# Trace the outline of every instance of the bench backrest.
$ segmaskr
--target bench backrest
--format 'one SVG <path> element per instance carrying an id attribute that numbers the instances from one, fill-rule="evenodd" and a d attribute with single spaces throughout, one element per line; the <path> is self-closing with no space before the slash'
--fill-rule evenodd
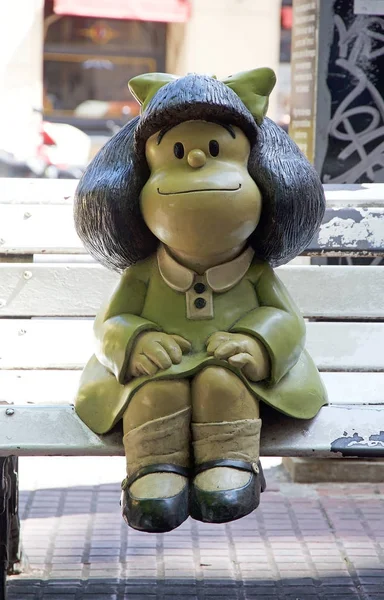
<path id="1" fill-rule="evenodd" d="M 50 255 L 71 255 L 71 260 L 84 260 L 86 253 L 74 230 L 72 209 L 77 180 L 60 180 L 0 179 L 1 185 L 0 210 L 0 261 L 29 261 Z M 384 184 L 340 185 L 324 185 L 327 202 L 327 210 L 320 229 L 303 255 L 312 256 L 384 256 Z"/>
<path id="2" fill-rule="evenodd" d="M 74 230 L 72 212 L 73 196 L 77 182 L 70 180 L 6 180 L 1 180 L 0 227 L 0 368 L 2 375 L 10 370 L 30 371 L 48 369 L 79 371 L 92 352 L 92 318 L 117 282 L 118 276 L 94 262 L 86 253 Z M 334 266 L 288 265 L 278 269 L 278 273 L 296 301 L 303 315 L 309 320 L 307 328 L 307 345 L 320 370 L 331 373 L 364 372 L 370 374 L 371 387 L 376 390 L 384 375 L 384 322 L 384 269 L 379 266 Z M 361 185 L 357 186 L 326 186 L 327 210 L 322 227 L 306 252 L 313 256 L 384 256 L 384 185 Z"/>

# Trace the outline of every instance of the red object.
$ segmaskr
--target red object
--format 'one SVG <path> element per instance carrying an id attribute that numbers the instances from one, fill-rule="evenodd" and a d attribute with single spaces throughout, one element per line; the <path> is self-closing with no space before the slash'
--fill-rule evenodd
<path id="1" fill-rule="evenodd" d="M 281 25 L 283 29 L 292 29 L 293 19 L 293 10 L 291 6 L 285 6 L 281 8 Z"/>
<path id="2" fill-rule="evenodd" d="M 54 13 L 61 15 L 67 15 L 100 18 L 111 19 L 121 19 L 166 22 L 184 22 L 188 20 L 190 13 L 190 5 L 189 0 L 54 0 Z"/>
<path id="3" fill-rule="evenodd" d="M 44 145 L 49 146 L 54 146 L 57 144 L 56 143 L 52 138 L 49 133 L 45 130 L 44 126 L 44 122 L 43 121 L 41 134 L 42 136 L 42 141 Z"/>

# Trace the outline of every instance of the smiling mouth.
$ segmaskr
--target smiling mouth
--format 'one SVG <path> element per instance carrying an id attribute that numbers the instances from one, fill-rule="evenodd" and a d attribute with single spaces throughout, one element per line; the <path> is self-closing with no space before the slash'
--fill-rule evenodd
<path id="1" fill-rule="evenodd" d="M 220 191 L 227 192 L 237 191 L 242 188 L 240 183 L 237 188 L 208 188 L 192 190 L 186 190 L 174 192 L 161 192 L 159 188 L 157 188 L 157 190 L 158 194 L 163 195 L 172 195 L 185 194 L 203 192 L 208 192 L 213 191 L 222 192 Z"/>

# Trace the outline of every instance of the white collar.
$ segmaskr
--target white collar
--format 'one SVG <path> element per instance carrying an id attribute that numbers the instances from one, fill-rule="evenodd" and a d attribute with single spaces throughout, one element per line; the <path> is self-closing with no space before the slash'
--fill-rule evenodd
<path id="1" fill-rule="evenodd" d="M 211 289 L 215 292 L 222 292 L 227 291 L 232 288 L 241 280 L 248 270 L 254 255 L 252 248 L 248 247 L 244 252 L 234 259 L 228 262 L 210 268 L 205 272 L 203 276 Z M 180 292 L 185 292 L 189 290 L 198 274 L 192 270 L 180 264 L 172 257 L 163 244 L 161 244 L 158 249 L 157 256 L 159 271 L 164 281 L 173 289 Z"/>

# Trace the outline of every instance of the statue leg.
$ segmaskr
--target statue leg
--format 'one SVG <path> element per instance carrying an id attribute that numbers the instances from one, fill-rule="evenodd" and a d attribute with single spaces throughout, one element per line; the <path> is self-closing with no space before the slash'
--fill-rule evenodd
<path id="1" fill-rule="evenodd" d="M 147 383 L 135 393 L 123 417 L 124 438 L 123 439 L 127 461 L 127 477 L 124 481 L 122 498 L 123 516 L 130 526 L 141 531 L 154 532 L 162 532 L 169 531 L 180 525 L 189 516 L 188 501 L 188 481 L 190 458 L 190 430 L 191 410 L 189 381 L 184 380 L 166 380 Z"/>
<path id="2" fill-rule="evenodd" d="M 190 513 L 193 518 L 207 522 L 226 522 L 243 517 L 258 506 L 261 491 L 266 487 L 259 460 L 260 433 L 261 425 L 258 402 L 245 386 L 241 379 L 228 369 L 213 366 L 206 368 L 195 377 L 192 383 L 192 430 L 195 465 L 195 476 L 191 489 Z"/>

